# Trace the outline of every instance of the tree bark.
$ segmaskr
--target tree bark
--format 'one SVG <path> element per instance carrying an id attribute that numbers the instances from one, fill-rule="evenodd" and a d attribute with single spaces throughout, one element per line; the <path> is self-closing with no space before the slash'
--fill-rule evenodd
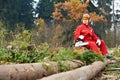
<path id="1" fill-rule="evenodd" d="M 46 76 L 60 72 L 60 67 L 58 63 L 59 62 L 45 62 L 41 63 L 37 63 L 25 64 L 20 64 L 4 65 L 0 65 L 0 80 L 34 80 L 39 79 Z M 82 66 L 81 62 L 79 61 L 68 61 L 66 62 L 70 64 L 66 64 L 66 68 L 68 65 L 71 65 L 73 69 Z"/>
<path id="2" fill-rule="evenodd" d="M 94 62 L 93 64 L 86 66 L 84 66 L 82 67 L 71 71 L 59 73 L 60 74 L 55 74 L 51 76 L 40 79 L 37 80 L 89 80 L 93 78 L 94 76 L 95 78 L 95 75 L 101 71 L 101 70 L 105 68 L 105 66 L 109 63 L 106 61 L 107 62 L 96 61 L 98 62 Z"/>

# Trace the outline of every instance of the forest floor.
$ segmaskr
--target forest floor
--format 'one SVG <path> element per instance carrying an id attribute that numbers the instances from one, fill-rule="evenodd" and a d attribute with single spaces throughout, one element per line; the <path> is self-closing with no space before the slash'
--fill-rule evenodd
<path id="1" fill-rule="evenodd" d="M 111 63 L 107 65 L 105 69 L 102 71 L 93 79 L 91 80 L 120 80 L 120 56 L 119 58 L 120 53 L 116 53 L 118 54 L 113 54 L 113 55 L 115 58 L 115 60 L 111 60 Z"/>

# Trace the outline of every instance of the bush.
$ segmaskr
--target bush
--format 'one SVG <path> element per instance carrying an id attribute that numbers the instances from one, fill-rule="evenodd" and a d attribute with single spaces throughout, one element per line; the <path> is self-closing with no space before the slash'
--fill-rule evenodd
<path id="1" fill-rule="evenodd" d="M 102 56 L 100 56 L 96 53 L 92 51 L 88 50 L 87 50 L 81 54 L 77 55 L 76 58 L 77 59 L 82 61 L 86 63 L 87 65 L 93 63 L 95 61 L 104 61 L 104 57 Z"/>
<path id="2" fill-rule="evenodd" d="M 65 60 L 69 60 L 73 59 L 74 56 L 73 55 L 72 49 L 71 51 L 68 47 L 68 49 L 61 49 L 57 52 L 59 53 L 57 54 L 50 59 L 53 61 Z"/>

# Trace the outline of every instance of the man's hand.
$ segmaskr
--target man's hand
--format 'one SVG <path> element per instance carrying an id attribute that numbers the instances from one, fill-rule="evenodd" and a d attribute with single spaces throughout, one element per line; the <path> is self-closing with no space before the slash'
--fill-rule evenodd
<path id="1" fill-rule="evenodd" d="M 96 45 L 97 43 L 99 47 L 101 44 L 101 40 L 98 39 L 96 42 Z"/>
<path id="2" fill-rule="evenodd" d="M 83 37 L 85 36 L 81 35 L 78 37 L 82 40 L 85 38 Z"/>

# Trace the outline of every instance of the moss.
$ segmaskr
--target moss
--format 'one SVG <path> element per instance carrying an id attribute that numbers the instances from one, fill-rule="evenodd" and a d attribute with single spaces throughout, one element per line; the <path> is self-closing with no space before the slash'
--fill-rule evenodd
<path id="1" fill-rule="evenodd" d="M 43 63 L 43 67 L 48 71 L 48 70 L 52 70 L 52 66 L 48 63 Z"/>
<path id="2" fill-rule="evenodd" d="M 73 66 L 68 62 L 58 62 L 58 65 L 61 73 L 62 72 L 67 71 L 73 69 Z"/>

